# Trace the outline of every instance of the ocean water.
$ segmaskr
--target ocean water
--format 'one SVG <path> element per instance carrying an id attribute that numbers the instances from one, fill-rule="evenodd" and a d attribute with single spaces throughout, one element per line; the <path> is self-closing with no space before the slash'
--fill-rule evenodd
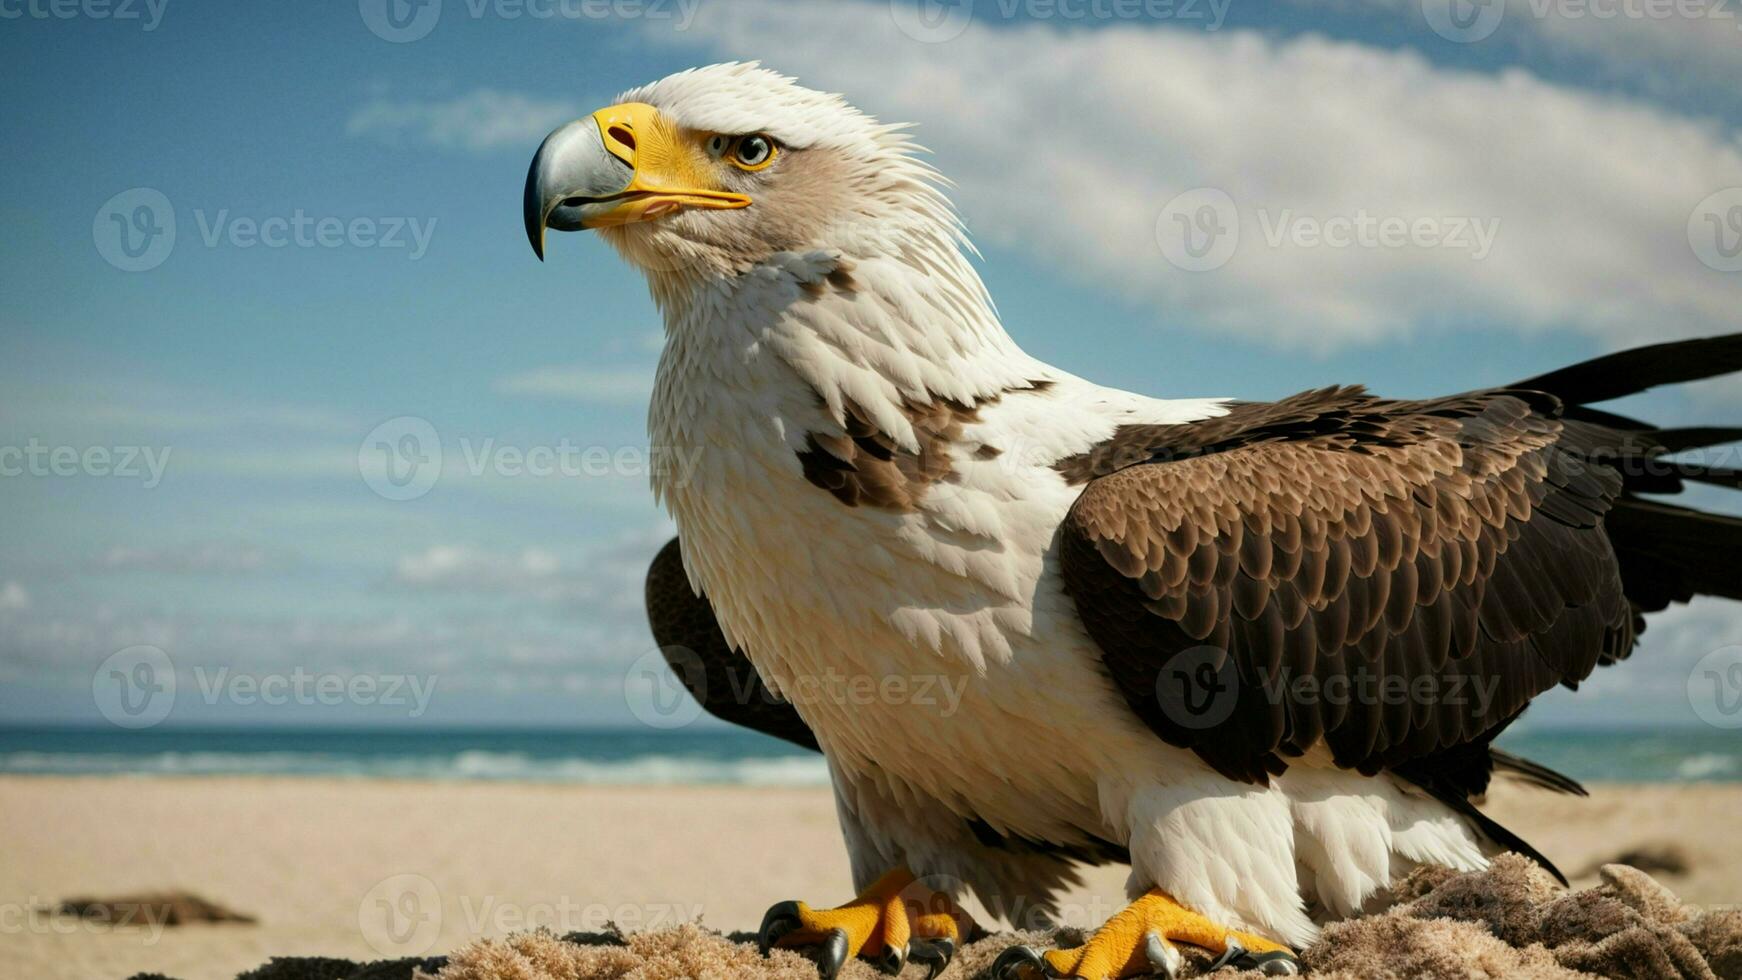
<path id="1" fill-rule="evenodd" d="M 682 731 L 541 729 L 371 730 L 278 729 L 0 729 L 0 773 L 176 775 L 273 775 L 613 784 L 712 784 L 794 786 L 827 786 L 828 777 L 820 756 L 782 741 L 742 730 L 697 728 Z"/>
<path id="2" fill-rule="evenodd" d="M 648 730 L 427 730 L 75 729 L 0 729 L 0 773 L 167 776 L 224 774 L 517 781 L 594 784 L 716 784 L 766 786 L 826 786 L 828 777 L 820 755 L 743 730 L 698 728 L 675 732 Z M 1500 745 L 1584 781 L 1742 781 L 1742 733 L 1703 728 L 1667 731 L 1544 730 L 1509 733 Z"/>

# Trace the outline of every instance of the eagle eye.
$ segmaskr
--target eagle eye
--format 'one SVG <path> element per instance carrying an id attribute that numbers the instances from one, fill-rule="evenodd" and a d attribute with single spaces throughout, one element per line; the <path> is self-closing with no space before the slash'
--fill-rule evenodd
<path id="1" fill-rule="evenodd" d="M 733 143 L 731 150 L 731 161 L 742 169 L 751 170 L 759 170 L 771 163 L 777 154 L 777 147 L 771 138 L 759 133 L 738 137 Z"/>

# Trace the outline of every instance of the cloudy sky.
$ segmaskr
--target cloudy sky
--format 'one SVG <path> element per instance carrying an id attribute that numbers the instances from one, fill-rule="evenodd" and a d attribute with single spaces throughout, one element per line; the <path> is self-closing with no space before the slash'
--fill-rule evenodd
<path id="1" fill-rule="evenodd" d="M 71 723 L 101 721 L 92 683 L 119 650 L 160 648 L 189 690 L 212 690 L 217 676 L 414 676 L 438 683 L 422 722 L 601 724 L 626 722 L 624 685 L 651 647 L 638 604 L 641 571 L 671 530 L 645 491 L 650 468 L 684 463 L 648 454 L 643 419 L 660 330 L 641 280 L 585 236 L 556 237 L 542 266 L 528 252 L 519 217 L 524 168 L 543 133 L 633 85 L 700 62 L 757 58 L 888 118 L 910 121 L 951 179 L 1010 331 L 1037 355 L 1097 380 L 1157 395 L 1275 397 L 1309 386 L 1356 380 L 1403 397 L 1504 382 L 1625 345 L 1737 329 L 1742 316 L 1742 26 L 1735 4 L 1428 0 L 1261 3 L 1238 0 L 1001 0 L 841 3 L 717 0 L 377 0 L 321 5 L 134 0 L 0 6 L 0 59 L 10 67 L 0 245 L 0 720 Z M 1711 601 L 1663 617 L 1633 662 L 1537 712 L 1538 724 L 1689 723 L 1688 676 L 1702 656 L 1742 641 L 1742 610 Z M 177 722 L 342 724 L 407 720 L 394 705 L 267 706 L 205 696 L 176 699 Z M 1667 424 L 1742 418 L 1742 386 L 1733 381 L 1643 397 L 1626 406 Z"/>

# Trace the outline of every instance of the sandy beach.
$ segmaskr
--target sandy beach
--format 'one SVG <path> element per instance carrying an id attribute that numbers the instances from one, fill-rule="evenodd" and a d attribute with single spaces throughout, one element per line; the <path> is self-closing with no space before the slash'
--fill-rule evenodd
<path id="1" fill-rule="evenodd" d="M 446 952 L 469 940 L 543 925 L 559 932 L 597 930 L 610 920 L 630 930 L 694 921 L 722 929 L 752 929 L 769 903 L 788 896 L 829 903 L 847 897 L 847 867 L 828 792 L 815 789 L 593 786 L 240 777 L 154 778 L 0 777 L 0 974 L 32 978 L 118 978 L 149 971 L 187 980 L 227 979 L 276 955 L 364 958 Z M 1742 904 L 1742 839 L 1734 834 L 1735 813 L 1742 812 L 1742 784 L 1600 785 L 1583 801 L 1503 786 L 1489 810 L 1576 876 L 1636 848 L 1677 847 L 1688 861 L 1688 872 L 1657 874 L 1689 904 Z M 119 926 L 49 913 L 65 898 L 162 891 L 182 889 L 259 920 L 256 924 L 163 925 L 145 920 Z M 1066 919 L 1086 926 L 1122 904 L 1124 868 L 1094 870 L 1066 907 Z"/>

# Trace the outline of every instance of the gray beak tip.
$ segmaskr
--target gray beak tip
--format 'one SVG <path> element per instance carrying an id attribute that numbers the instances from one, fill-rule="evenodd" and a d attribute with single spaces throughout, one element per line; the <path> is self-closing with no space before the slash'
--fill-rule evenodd
<path id="1" fill-rule="evenodd" d="M 549 230 L 574 231 L 585 229 L 585 220 L 590 210 L 609 210 L 610 203 L 592 204 L 622 191 L 634 178 L 633 166 L 608 152 L 596 122 L 590 118 L 568 123 L 549 134 L 541 144 L 528 169 L 523 197 L 524 224 L 530 246 L 542 262 L 545 256 L 545 239 Z"/>
<path id="2" fill-rule="evenodd" d="M 535 156 L 528 173 L 523 194 L 523 217 L 526 233 L 532 249 L 541 262 L 544 260 L 544 238 L 545 220 L 539 174 L 539 159 Z"/>

